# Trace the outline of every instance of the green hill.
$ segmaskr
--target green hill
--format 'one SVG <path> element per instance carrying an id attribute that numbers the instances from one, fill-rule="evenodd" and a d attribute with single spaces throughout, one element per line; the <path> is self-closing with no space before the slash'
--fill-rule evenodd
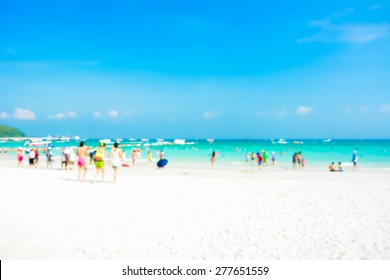
<path id="1" fill-rule="evenodd" d="M 19 130 L 8 126 L 0 125 L 0 137 L 22 137 L 27 136 L 24 133 Z"/>

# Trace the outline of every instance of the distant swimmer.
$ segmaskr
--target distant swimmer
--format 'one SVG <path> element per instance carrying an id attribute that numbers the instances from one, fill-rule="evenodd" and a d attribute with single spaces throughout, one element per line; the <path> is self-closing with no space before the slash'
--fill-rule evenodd
<path id="1" fill-rule="evenodd" d="M 80 181 L 80 176 L 83 169 L 82 181 L 83 179 L 84 181 L 87 170 L 86 162 L 86 158 L 88 155 L 88 153 L 86 149 L 84 141 L 81 141 L 80 144 L 79 148 L 77 149 L 78 163 L 77 161 L 78 169 L 78 181 Z"/>

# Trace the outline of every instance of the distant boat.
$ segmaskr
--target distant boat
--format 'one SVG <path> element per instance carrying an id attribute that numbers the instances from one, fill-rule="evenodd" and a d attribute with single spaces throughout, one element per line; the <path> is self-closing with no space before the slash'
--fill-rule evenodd
<path id="1" fill-rule="evenodd" d="M 51 141 L 29 141 L 24 144 L 24 145 L 30 147 L 45 147 L 53 145 Z"/>
<path id="2" fill-rule="evenodd" d="M 62 136 L 58 139 L 61 141 L 70 141 L 70 137 Z"/>
<path id="3" fill-rule="evenodd" d="M 143 138 L 142 137 L 141 142 L 149 142 L 149 139 L 145 138 Z"/>
<path id="4" fill-rule="evenodd" d="M 304 142 L 298 141 L 294 141 L 293 144 L 304 144 Z"/>
<path id="5" fill-rule="evenodd" d="M 111 139 L 102 139 L 98 141 L 101 143 L 108 144 L 112 144 L 113 142 L 112 143 Z"/>
<path id="6" fill-rule="evenodd" d="M 207 142 L 212 143 L 214 142 L 214 139 L 209 138 L 208 137 Z"/>
<path id="7" fill-rule="evenodd" d="M 330 139 L 325 139 L 322 141 L 327 143 L 333 141 Z"/>
<path id="8" fill-rule="evenodd" d="M 280 144 L 286 144 L 289 143 L 285 141 L 285 139 L 280 138 L 277 143 Z"/>
<path id="9" fill-rule="evenodd" d="M 76 136 L 73 137 L 73 140 L 76 141 L 80 141 L 81 138 L 80 137 L 76 135 Z"/>
<path id="10" fill-rule="evenodd" d="M 174 139 L 173 144 L 175 144 L 184 145 L 186 140 L 184 139 Z"/>
<path id="11" fill-rule="evenodd" d="M 161 138 L 157 138 L 156 141 L 159 142 L 163 142 L 165 140 Z"/>
<path id="12" fill-rule="evenodd" d="M 118 143 L 122 142 L 124 140 L 120 138 L 117 138 L 116 141 Z"/>

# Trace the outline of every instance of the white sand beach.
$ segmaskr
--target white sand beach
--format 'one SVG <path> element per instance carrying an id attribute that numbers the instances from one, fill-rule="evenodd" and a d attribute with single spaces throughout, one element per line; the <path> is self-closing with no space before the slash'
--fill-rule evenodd
<path id="1" fill-rule="evenodd" d="M 226 168 L 212 167 L 201 168 L 171 167 L 161 170 L 146 165 L 133 168 L 121 168 L 117 184 L 105 183 L 89 183 L 95 172 L 91 165 L 85 182 L 76 182 L 76 171 L 17 168 L 12 164 L 3 162 L 0 168 L 0 259 L 71 259 L 75 260 L 90 259 L 148 259 L 159 260 L 182 259 L 284 259 L 288 260 L 349 259 L 390 259 L 390 174 L 383 172 L 355 172 L 333 173 L 322 171 L 300 171 L 267 169 L 260 171 L 253 167 Z M 106 180 L 111 181 L 112 172 L 108 166 Z"/>

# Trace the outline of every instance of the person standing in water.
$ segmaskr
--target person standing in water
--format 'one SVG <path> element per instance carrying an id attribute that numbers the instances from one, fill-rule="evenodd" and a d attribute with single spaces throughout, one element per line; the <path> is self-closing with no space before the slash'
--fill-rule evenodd
<path id="1" fill-rule="evenodd" d="M 86 162 L 86 158 L 88 155 L 88 153 L 86 149 L 84 141 L 81 141 L 80 144 L 79 148 L 77 149 L 78 163 L 77 161 L 78 169 L 78 181 L 80 181 L 80 176 L 83 169 L 83 171 L 82 180 L 84 181 L 87 170 Z"/>
<path id="2" fill-rule="evenodd" d="M 352 156 L 353 168 L 355 169 L 357 168 L 358 158 L 357 151 L 354 151 L 353 155 Z"/>
<path id="3" fill-rule="evenodd" d="M 212 153 L 211 160 L 211 165 L 214 166 L 216 162 L 216 158 L 217 154 L 214 150 Z"/>
<path id="4" fill-rule="evenodd" d="M 272 164 L 274 168 L 276 165 L 276 157 L 275 152 L 272 151 L 271 156 Z"/>

